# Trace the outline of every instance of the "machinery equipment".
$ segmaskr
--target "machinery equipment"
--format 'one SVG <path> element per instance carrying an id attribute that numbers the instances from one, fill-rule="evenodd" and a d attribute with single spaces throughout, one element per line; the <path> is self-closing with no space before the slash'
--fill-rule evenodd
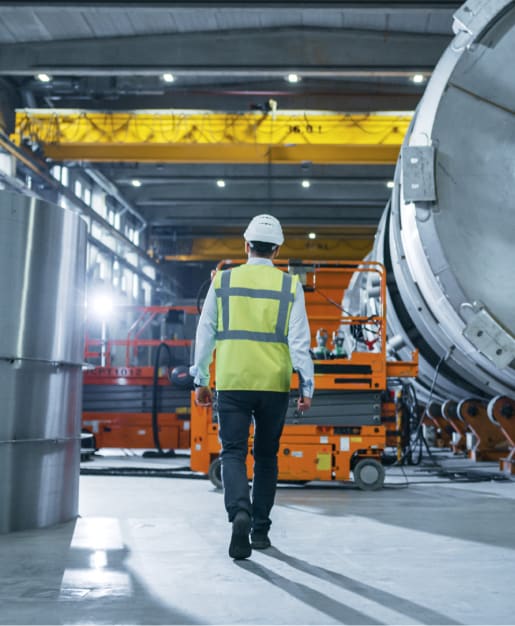
<path id="1" fill-rule="evenodd" d="M 457 410 L 458 406 L 456 402 L 449 400 L 441 404 L 441 413 L 450 425 L 454 432 L 452 438 L 451 447 L 454 454 L 458 454 L 466 452 L 467 447 L 466 443 L 466 439 L 468 428 L 464 421 L 460 417 Z"/>
<path id="2" fill-rule="evenodd" d="M 44 527 L 74 519 L 78 510 L 78 474 L 81 443 L 80 430 L 80 396 L 83 356 L 83 325 L 85 290 L 87 228 L 85 223 L 77 214 L 42 200 L 2 191 L 0 195 L 0 373 L 0 400 L 2 411 L 0 428 L 0 533 Z"/>
<path id="3" fill-rule="evenodd" d="M 462 401 L 458 404 L 457 411 L 460 416 L 470 429 L 474 436 L 474 440 L 470 450 L 470 456 L 473 460 L 498 461 L 507 455 L 508 451 L 508 444 L 502 432 L 498 426 L 489 420 L 487 414 L 487 406 L 484 401 L 477 399 L 467 399 Z"/>
<path id="4" fill-rule="evenodd" d="M 166 339 L 146 338 L 152 325 L 159 327 L 171 318 L 176 322 L 184 315 L 191 315 L 196 320 L 198 313 L 197 308 L 192 306 L 157 306 L 153 307 L 122 307 L 121 311 L 137 316 L 128 330 L 126 339 L 86 340 L 86 360 L 97 364 L 84 373 L 83 411 L 82 420 L 83 431 L 91 433 L 94 437 L 94 444 L 97 449 L 106 447 L 117 448 L 153 449 L 162 454 L 166 448 L 172 455 L 174 450 L 190 448 L 190 381 L 186 366 L 190 360 L 191 339 Z M 113 363 L 114 349 L 123 350 L 124 356 L 120 364 Z M 167 356 L 166 367 L 162 367 L 163 351 Z"/>
<path id="5" fill-rule="evenodd" d="M 498 396 L 491 399 L 488 405 L 487 410 L 488 416 L 491 422 L 500 428 L 506 439 L 509 452 L 507 456 L 500 459 L 500 466 L 501 470 L 508 474 L 515 474 L 515 400 L 504 396 Z"/>
<path id="6" fill-rule="evenodd" d="M 511 0 L 469 0 L 454 14 L 455 37 L 434 70 L 403 143 L 397 164 L 391 199 L 383 214 L 369 259 L 384 263 L 388 274 L 387 351 L 389 358 L 406 359 L 415 346 L 420 352 L 419 374 L 415 386 L 419 401 L 426 406 L 427 418 L 437 425 L 441 444 L 448 445 L 446 424 L 452 426 L 455 436 L 451 445 L 455 453 L 466 450 L 475 461 L 501 459 L 501 470 L 512 472 L 511 453 L 506 456 L 510 439 L 503 430 L 503 423 L 487 413 L 486 405 L 493 395 L 505 398 L 503 406 L 508 408 L 515 397 L 515 309 L 513 305 L 515 261 L 513 195 L 515 172 L 512 166 L 515 143 L 513 116 L 515 97 L 513 76 L 497 68 L 515 66 L 515 2 Z M 355 275 L 344 297 L 344 306 L 354 314 L 366 315 L 377 309 L 377 289 L 372 276 Z"/>
<path id="7" fill-rule="evenodd" d="M 397 165 L 391 202 L 384 213 L 370 258 L 384 263 L 388 273 L 388 321 L 389 353 L 392 358 L 406 358 L 415 345 L 421 352 L 417 391 L 420 401 L 474 398 L 488 399 L 497 393 L 513 398 L 515 393 L 515 309 L 513 305 L 515 257 L 512 190 L 515 184 L 513 115 L 515 100 L 513 75 L 498 68 L 515 66 L 515 3 L 511 0 L 469 0 L 455 14 L 454 24 L 455 38 L 436 66 L 404 141 Z M 374 305 L 374 285 L 361 277 L 356 283 L 361 295 L 361 306 L 349 310 L 362 313 Z"/>
<path id="8" fill-rule="evenodd" d="M 395 406 L 390 390 L 401 389 L 401 379 L 415 376 L 417 372 L 417 352 L 408 362 L 388 361 L 386 357 L 386 274 L 383 266 L 378 262 L 336 263 L 299 262 L 286 267 L 279 262 L 277 266 L 298 275 L 304 288 L 309 322 L 314 344 L 316 399 L 309 413 L 302 415 L 297 414 L 293 396 L 281 440 L 279 454 L 279 481 L 348 481 L 352 473 L 356 484 L 363 489 L 379 489 L 384 482 L 383 453 L 388 444 L 387 432 L 396 444 L 401 447 L 401 428 L 392 430 L 391 425 L 396 419 Z M 207 408 L 196 406 L 192 395 L 191 418 L 191 469 L 206 473 L 217 487 L 221 485 L 217 415 L 216 406 Z M 376 315 L 366 316 L 341 316 L 342 287 L 354 272 L 375 274 L 382 295 L 381 304 Z M 356 333 L 364 330 L 376 334 L 376 341 L 343 357 L 335 349 L 341 350 L 342 342 L 337 332 L 341 323 Z M 331 353 L 326 345 L 330 332 L 339 343 Z M 248 475 L 252 477 L 252 435 L 249 440 Z M 291 387 L 293 391 L 299 388 L 298 376 L 293 373 Z M 317 329 L 319 325 L 323 325 L 323 332 Z"/>
<path id="9" fill-rule="evenodd" d="M 432 402 L 425 408 L 425 417 L 434 424 L 436 435 L 436 444 L 440 447 L 451 447 L 452 433 L 453 429 L 442 413 L 442 408 L 440 404 L 436 402 Z"/>

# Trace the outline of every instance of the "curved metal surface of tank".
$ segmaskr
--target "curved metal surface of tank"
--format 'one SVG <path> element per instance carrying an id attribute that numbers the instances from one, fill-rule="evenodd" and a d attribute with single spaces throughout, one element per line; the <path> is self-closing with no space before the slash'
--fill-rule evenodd
<path id="1" fill-rule="evenodd" d="M 86 224 L 77 214 L 40 200 L 4 192 L 0 192 L 0 371 L 0 525 L 0 533 L 46 526 L 71 519 L 77 515 L 80 450 L 80 418 L 82 379 L 86 238 Z"/>
<path id="2" fill-rule="evenodd" d="M 515 2 L 504 0 L 470 0 L 456 12 L 454 25 L 455 37 L 435 69 L 405 139 L 397 165 L 391 201 L 383 216 L 370 258 L 384 262 L 389 272 L 388 299 L 388 333 L 392 353 L 399 358 L 408 358 L 413 348 L 421 350 L 419 388 L 422 399 L 515 394 L 515 195 L 515 73 Z"/>

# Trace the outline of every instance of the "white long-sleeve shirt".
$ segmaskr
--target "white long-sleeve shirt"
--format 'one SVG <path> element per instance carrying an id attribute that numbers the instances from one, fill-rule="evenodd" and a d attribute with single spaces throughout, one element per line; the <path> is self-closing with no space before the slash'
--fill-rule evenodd
<path id="1" fill-rule="evenodd" d="M 312 397 L 314 390 L 314 366 L 309 352 L 311 339 L 302 285 L 298 283 L 290 315 L 288 331 L 288 345 L 293 368 L 299 373 L 302 383 L 302 392 L 305 397 Z M 195 384 L 202 386 L 209 386 L 209 370 L 215 346 L 218 321 L 218 313 L 215 290 L 212 283 L 209 289 L 203 306 L 196 333 L 195 353 L 194 364 L 190 369 L 190 373 L 194 378 Z M 253 265 L 274 265 L 270 259 L 258 257 L 251 257 L 247 263 Z"/>

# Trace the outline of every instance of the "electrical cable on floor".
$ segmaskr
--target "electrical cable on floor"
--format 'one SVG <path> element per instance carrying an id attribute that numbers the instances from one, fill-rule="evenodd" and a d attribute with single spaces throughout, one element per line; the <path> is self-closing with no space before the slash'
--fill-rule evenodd
<path id="1" fill-rule="evenodd" d="M 400 484 L 384 484 L 384 488 L 387 489 L 405 489 L 409 487 L 411 483 L 409 482 L 408 477 L 404 469 L 403 465 L 399 465 L 400 468 L 405 480 L 405 482 Z"/>
<path id="2" fill-rule="evenodd" d="M 411 485 L 426 484 L 474 483 L 495 481 L 498 482 L 510 481 L 509 477 L 499 471 L 486 471 L 474 468 L 468 468 L 458 469 L 446 468 L 440 463 L 436 461 L 436 465 L 423 469 L 417 471 L 431 473 L 439 479 L 435 480 L 409 480 L 418 474 L 407 474 L 403 465 L 394 464 L 401 470 L 405 482 L 400 485 L 386 484 L 385 487 L 394 489 L 405 488 Z"/>
<path id="3" fill-rule="evenodd" d="M 402 458 L 392 465 L 400 468 L 405 480 L 402 485 L 387 485 L 388 488 L 405 488 L 410 485 L 425 484 L 444 484 L 443 479 L 448 479 L 447 482 L 466 483 L 489 481 L 493 480 L 500 481 L 508 479 L 501 473 L 481 473 L 476 470 L 455 470 L 445 468 L 432 452 L 423 434 L 422 428 L 425 410 L 419 415 L 418 402 L 415 389 L 411 383 L 403 386 L 403 408 L 405 412 L 402 416 L 411 423 L 413 416 L 417 417 L 417 424 L 415 428 L 409 430 L 409 443 L 403 451 Z M 432 466 L 422 471 L 433 471 L 443 480 L 428 481 L 410 481 L 403 467 L 406 463 L 417 466 L 422 464 L 424 447 L 427 453 Z M 450 356 L 455 348 L 454 344 L 441 359 L 436 366 L 426 407 L 430 404 L 439 372 L 442 365 Z M 416 450 L 417 456 L 413 457 Z"/>
<path id="4" fill-rule="evenodd" d="M 188 465 L 183 467 L 169 468 L 154 468 L 132 467 L 102 467 L 98 468 L 90 467 L 81 467 L 80 472 L 81 475 L 114 476 L 133 476 L 171 478 L 183 478 L 207 480 L 208 476 L 204 474 L 193 472 Z"/>
<path id="5" fill-rule="evenodd" d="M 399 462 L 401 466 L 406 458 L 410 458 L 411 464 L 418 465 L 422 459 L 422 447 L 425 447 L 431 460 L 437 468 L 442 466 L 437 462 L 426 441 L 422 431 L 422 427 L 425 411 L 422 411 L 420 416 L 418 416 L 418 423 L 413 436 L 410 431 L 410 442 L 406 451 Z M 456 346 L 452 345 L 449 349 L 446 354 L 441 357 L 436 367 L 430 390 L 429 397 L 426 403 L 426 408 L 430 403 L 433 395 L 434 389 L 441 365 L 450 357 Z M 410 409 L 411 414 L 418 411 L 418 400 L 416 395 L 416 391 L 411 383 L 404 388 L 407 388 L 409 393 L 413 394 L 412 403 Z M 414 446 L 419 445 L 418 457 L 417 462 L 413 461 Z"/>

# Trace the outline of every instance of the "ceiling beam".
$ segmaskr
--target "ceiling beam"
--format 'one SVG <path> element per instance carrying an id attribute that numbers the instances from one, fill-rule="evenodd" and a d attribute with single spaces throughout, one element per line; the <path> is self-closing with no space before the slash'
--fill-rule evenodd
<path id="1" fill-rule="evenodd" d="M 344 181 L 349 179 L 354 180 L 366 179 L 391 180 L 393 176 L 394 168 L 390 165 L 365 166 L 355 165 L 325 165 L 309 164 L 277 165 L 268 166 L 267 164 L 198 164 L 193 170 L 189 164 L 174 163 L 157 165 L 142 163 L 113 163 L 100 165 L 99 169 L 109 178 L 118 183 L 122 180 L 130 180 L 134 178 L 151 181 L 155 177 L 167 179 L 181 179 L 191 177 L 235 179 L 242 177 L 247 179 L 262 178 L 286 178 L 295 179 L 312 176 L 323 181 L 325 178 Z M 81 167 L 77 163 L 69 167 Z"/>
<path id="2" fill-rule="evenodd" d="M 302 200 L 289 198 L 285 199 L 269 198 L 264 194 L 259 198 L 220 198 L 216 199 L 207 197 L 202 199 L 187 197 L 183 199 L 170 198 L 148 199 L 136 201 L 135 205 L 152 209 L 165 207 L 171 209 L 192 209 L 196 208 L 214 210 L 234 207 L 238 208 L 243 205 L 250 207 L 273 206 L 277 205 L 278 208 L 295 207 L 312 211 L 317 211 L 324 207 L 374 207 L 378 206 L 384 208 L 385 202 L 382 197 L 378 198 L 359 198 L 355 199 L 339 198 L 319 198 Z"/>
<path id="3" fill-rule="evenodd" d="M 265 173 L 256 173 L 256 176 L 234 175 L 229 174 L 223 177 L 225 181 L 229 181 L 233 184 L 262 183 L 261 181 L 284 184 L 298 184 L 299 180 L 306 178 L 313 180 L 318 184 L 324 185 L 326 183 L 337 183 L 341 185 L 384 185 L 386 181 L 391 180 L 387 176 L 375 177 L 367 176 L 351 178 L 333 175 L 331 176 L 313 176 L 308 173 L 304 175 L 300 172 L 293 175 L 287 176 L 283 176 L 268 175 Z M 206 174 L 201 176 L 197 175 L 192 175 L 163 177 L 158 175 L 154 177 L 148 176 L 139 176 L 135 175 L 128 179 L 126 175 L 115 176 L 115 183 L 120 186 L 129 185 L 133 186 L 133 182 L 136 178 L 144 186 L 153 186 L 183 184 L 208 184 L 212 185 L 220 176 Z"/>
<path id="4" fill-rule="evenodd" d="M 283 202 L 276 203 L 264 200 L 262 203 L 253 203 L 243 202 L 229 206 L 211 206 L 207 204 L 198 205 L 185 203 L 180 206 L 163 206 L 146 209 L 144 213 L 152 227 L 187 227 L 191 228 L 211 226 L 221 229 L 231 227 L 240 227 L 258 213 L 273 213 L 285 227 L 292 226 L 324 226 L 335 225 L 339 227 L 346 226 L 372 226 L 377 225 L 384 210 L 384 202 L 371 202 L 363 204 L 358 202 L 333 204 L 321 203 L 314 203 L 299 207 L 298 203 L 291 203 L 287 205 Z"/>
<path id="5" fill-rule="evenodd" d="M 199 75 L 240 75 L 248 77 L 274 73 L 282 77 L 288 71 L 297 71 L 306 76 L 407 75 L 413 72 L 431 72 L 451 39 L 450 35 L 442 35 L 315 28 L 274 28 L 265 30 L 242 30 L 169 34 L 22 43 L 0 45 L 0 75 L 32 75 L 43 71 L 54 75 L 114 75 L 157 74 L 171 70 L 177 75 L 192 73 Z"/>
<path id="6" fill-rule="evenodd" d="M 57 110 L 19 110 L 16 116 L 16 129 L 13 139 L 19 146 L 26 143 L 41 147 L 46 157 L 60 162 L 73 160 L 104 161 L 210 163 L 343 163 L 376 164 L 395 163 L 406 131 L 411 121 L 411 115 L 370 115 L 326 114 L 307 111 L 284 111 L 265 113 L 226 114 L 192 111 L 164 111 L 120 113 Z"/>
<path id="7" fill-rule="evenodd" d="M 361 260 L 368 254 L 373 244 L 373 237 L 358 238 L 351 240 L 334 240 L 326 239 L 322 236 L 311 239 L 305 236 L 301 238 L 287 237 L 279 252 L 279 258 L 284 259 L 301 258 L 305 259 L 312 258 L 319 260 Z M 231 238 L 197 238 L 191 242 L 188 250 L 178 250 L 171 253 L 161 251 L 160 261 L 203 261 L 208 260 L 217 261 L 228 258 L 240 258 L 243 254 L 244 242 L 242 236 Z"/>
<path id="8" fill-rule="evenodd" d="M 373 240 L 376 233 L 376 225 L 364 225 L 354 226 L 345 224 L 329 225 L 317 225 L 317 238 L 327 241 L 338 241 Z M 175 244 L 183 241 L 190 242 L 199 239 L 213 239 L 213 229 L 197 226 L 191 229 L 186 223 L 179 227 L 164 227 L 150 228 L 150 237 L 152 241 Z M 216 235 L 216 239 L 241 240 L 245 224 L 237 224 L 229 227 L 225 226 Z M 306 239 L 306 225 L 300 226 L 289 226 L 284 229 L 286 239 Z"/>
<path id="9" fill-rule="evenodd" d="M 353 145 L 331 146 L 300 146 L 296 145 L 256 149 L 250 146 L 222 145 L 213 144 L 180 146 L 171 145 L 167 146 L 145 145 L 114 146 L 95 144 L 84 146 L 58 146 L 48 144 L 44 150 L 45 156 L 57 162 L 76 161 L 101 162 L 123 161 L 127 162 L 210 163 L 267 163 L 286 164 L 308 162 L 332 164 L 396 164 L 400 146 L 393 145 L 357 146 Z"/>
<path id="10" fill-rule="evenodd" d="M 131 202 L 141 205 L 154 202 L 182 201 L 233 202 L 271 197 L 276 200 L 308 202 L 315 198 L 320 202 L 326 199 L 351 200 L 380 200 L 386 202 L 391 192 L 388 183 L 393 184 L 389 178 L 346 179 L 342 178 L 318 178 L 300 173 L 294 178 L 257 176 L 253 178 L 244 177 L 240 179 L 204 177 L 194 177 L 152 180 L 135 178 L 122 184 L 117 180 L 118 187 L 122 187 L 125 198 Z M 141 185 L 136 187 L 132 184 Z"/>
<path id="11" fill-rule="evenodd" d="M 382 111 L 411 111 L 416 109 L 424 89 L 408 91 L 397 90 L 385 91 L 373 88 L 373 84 L 353 91 L 311 93 L 304 90 L 278 96 L 272 93 L 265 93 L 256 95 L 220 90 L 198 89 L 171 91 L 161 95 L 149 94 L 132 95 L 97 93 L 90 92 L 61 95 L 50 88 L 45 92 L 39 89 L 33 92 L 39 98 L 31 106 L 57 106 L 67 108 L 87 108 L 91 110 L 112 110 L 123 111 L 140 109 L 187 108 L 200 109 L 207 108 L 218 111 L 244 111 L 266 106 L 266 102 L 272 97 L 278 102 L 281 109 L 332 110 L 343 110 L 367 112 Z"/>
<path id="12" fill-rule="evenodd" d="M 148 109 L 188 109 L 229 111 L 268 110 L 270 99 L 276 100 L 278 110 L 353 111 L 407 111 L 415 109 L 425 88 L 425 82 L 413 83 L 411 75 L 391 78 L 366 76 L 366 79 L 342 78 L 306 78 L 294 85 L 287 83 L 283 75 L 243 79 L 226 77 L 221 80 L 215 76 L 205 77 L 182 77 L 171 84 L 164 83 L 161 76 L 109 76 L 55 77 L 48 83 L 42 83 L 35 78 L 19 77 L 16 81 L 22 81 L 24 90 L 31 93 L 38 104 L 31 104 L 31 109 L 38 106 L 77 109 L 124 111 Z M 30 107 L 27 101 L 21 106 Z"/>

